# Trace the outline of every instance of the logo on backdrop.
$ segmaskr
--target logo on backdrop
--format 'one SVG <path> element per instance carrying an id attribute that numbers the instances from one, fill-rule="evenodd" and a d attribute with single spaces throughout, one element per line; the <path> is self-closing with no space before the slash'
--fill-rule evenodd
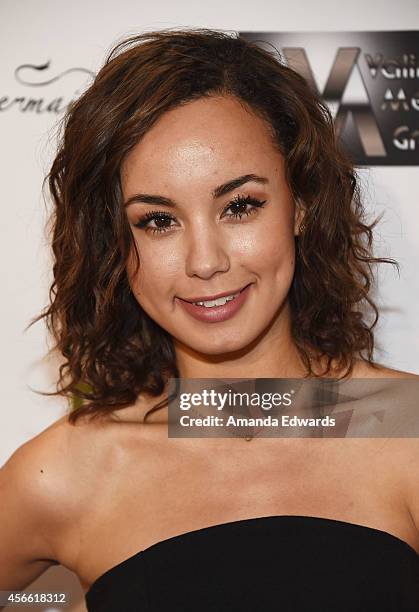
<path id="1" fill-rule="evenodd" d="M 82 67 L 72 67 L 58 73 L 54 72 L 51 65 L 51 61 L 41 64 L 21 64 L 14 71 L 14 79 L 21 87 L 22 95 L 0 95 L 0 113 L 13 110 L 17 112 L 43 114 L 48 113 L 59 114 L 65 111 L 69 105 L 81 94 L 80 87 L 85 86 L 86 82 L 94 78 L 94 73 Z"/>
<path id="2" fill-rule="evenodd" d="M 419 165 L 419 37 L 416 31 L 395 31 L 391 32 L 318 32 L 314 33 L 240 32 L 242 37 L 257 44 L 270 51 L 279 51 L 285 63 L 302 75 L 328 106 L 334 119 L 337 134 L 356 165 Z"/>
<path id="3" fill-rule="evenodd" d="M 356 165 L 419 165 L 419 37 L 416 31 L 396 32 L 332 32 L 322 33 L 240 32 L 241 36 L 270 50 L 279 51 L 285 63 L 302 75 L 313 89 L 321 96 L 331 111 L 339 137 Z M 20 91 L 18 95 L 0 95 L 0 113 L 11 111 L 40 114 L 62 114 L 96 75 L 84 67 L 68 67 L 62 72 L 54 70 L 51 60 L 41 64 L 29 63 L 17 66 L 14 71 L 14 80 Z"/>

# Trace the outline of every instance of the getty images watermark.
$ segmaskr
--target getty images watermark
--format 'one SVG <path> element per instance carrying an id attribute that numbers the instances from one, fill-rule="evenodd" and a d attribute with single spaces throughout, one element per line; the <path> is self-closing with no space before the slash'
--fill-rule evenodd
<path id="1" fill-rule="evenodd" d="M 221 393 L 214 390 L 204 389 L 200 392 L 182 392 L 179 397 L 179 409 L 185 411 L 190 411 L 192 407 L 210 407 L 218 411 L 231 412 L 238 406 L 258 407 L 263 411 L 270 411 L 275 407 L 291 407 L 295 390 L 291 390 L 282 394 L 278 393 L 243 393 L 231 391 Z M 258 424 L 265 426 L 283 427 L 302 426 L 335 426 L 335 419 L 327 415 L 322 418 L 307 418 L 282 414 L 274 418 L 271 413 L 261 417 L 239 416 L 235 414 L 228 414 L 224 416 L 209 415 L 196 417 L 189 414 L 180 416 L 180 425 L 188 427 L 195 425 L 199 427 L 223 427 L 254 426 Z"/>
<path id="2" fill-rule="evenodd" d="M 419 437 L 419 379 L 351 379 L 347 380 L 329 379 L 181 379 L 170 379 L 169 390 L 169 437 Z"/>

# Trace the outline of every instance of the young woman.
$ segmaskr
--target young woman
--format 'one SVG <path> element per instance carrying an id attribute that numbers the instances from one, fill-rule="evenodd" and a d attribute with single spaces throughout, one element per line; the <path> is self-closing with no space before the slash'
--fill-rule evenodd
<path id="1" fill-rule="evenodd" d="M 58 393 L 83 400 L 78 407 L 17 450 L 1 470 L 0 589 L 23 589 L 51 565 L 59 563 L 75 572 L 84 588 L 89 611 L 172 610 L 412 611 L 419 609 L 419 448 L 415 439 L 215 438 L 168 438 L 167 390 L 169 378 L 416 378 L 373 363 L 373 330 L 377 312 L 370 295 L 372 264 L 381 261 L 371 255 L 372 227 L 366 222 L 353 168 L 336 143 L 331 116 L 300 76 L 280 63 L 275 55 L 237 37 L 209 30 L 155 32 L 137 36 L 116 47 L 90 87 L 68 112 L 60 148 L 48 178 L 54 204 L 52 243 L 55 265 L 50 305 L 38 319 L 44 317 L 66 362 L 61 366 Z M 228 296 L 226 304 L 213 300 Z"/>

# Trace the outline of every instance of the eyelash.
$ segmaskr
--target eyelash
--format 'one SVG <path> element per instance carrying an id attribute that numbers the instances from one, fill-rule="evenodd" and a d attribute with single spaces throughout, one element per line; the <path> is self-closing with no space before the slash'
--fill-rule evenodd
<path id="1" fill-rule="evenodd" d="M 143 229 L 147 232 L 151 232 L 154 234 L 159 233 L 163 233 L 170 230 L 170 226 L 163 228 L 149 227 L 148 224 L 151 220 L 175 220 L 175 217 L 167 213 L 160 211 L 152 211 L 146 213 L 134 226 L 140 229 Z M 239 195 L 234 198 L 224 210 L 225 211 L 235 205 L 253 205 L 252 209 L 228 215 L 228 217 L 240 218 L 244 215 L 249 216 L 254 213 L 266 203 L 266 200 L 262 201 L 251 196 L 241 196 Z"/>

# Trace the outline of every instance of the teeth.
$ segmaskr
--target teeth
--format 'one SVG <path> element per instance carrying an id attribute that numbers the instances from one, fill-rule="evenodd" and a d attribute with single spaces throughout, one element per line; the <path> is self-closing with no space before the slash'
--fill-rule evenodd
<path id="1" fill-rule="evenodd" d="M 232 300 L 239 295 L 240 292 L 214 300 L 199 302 L 193 302 L 194 304 L 207 307 L 208 308 L 216 306 L 221 306 Z"/>

